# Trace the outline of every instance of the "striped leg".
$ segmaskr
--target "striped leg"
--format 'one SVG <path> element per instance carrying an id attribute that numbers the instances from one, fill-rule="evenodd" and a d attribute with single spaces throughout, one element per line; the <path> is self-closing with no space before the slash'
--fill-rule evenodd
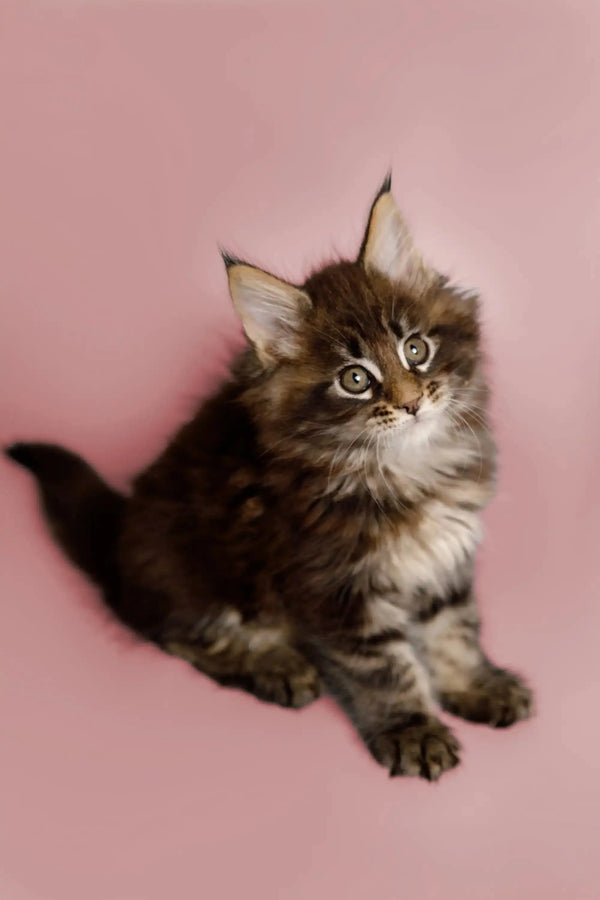
<path id="1" fill-rule="evenodd" d="M 434 603 L 422 613 L 420 629 L 423 648 L 433 687 L 443 708 L 456 715 L 471 721 L 483 723 L 496 727 L 505 727 L 532 714 L 532 694 L 526 684 L 512 672 L 499 668 L 489 661 L 479 644 L 479 618 L 472 591 L 468 590 L 452 594 L 445 604 Z"/>
<path id="2" fill-rule="evenodd" d="M 330 636 L 326 643 L 321 640 L 309 643 L 307 652 L 317 667 L 325 685 L 353 721 L 370 752 L 379 763 L 389 769 L 391 775 L 418 775 L 432 781 L 458 763 L 459 745 L 449 729 L 436 718 L 428 673 L 419 660 L 406 635 L 406 621 L 403 612 L 384 599 L 376 598 L 369 602 L 369 622 L 360 630 Z"/>

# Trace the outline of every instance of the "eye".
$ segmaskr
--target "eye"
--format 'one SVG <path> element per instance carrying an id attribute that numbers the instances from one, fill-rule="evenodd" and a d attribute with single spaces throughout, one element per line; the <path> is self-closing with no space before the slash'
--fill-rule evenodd
<path id="1" fill-rule="evenodd" d="M 403 350 L 405 357 L 409 363 L 416 365 L 424 363 L 427 359 L 429 355 L 429 348 L 426 342 L 418 335 L 414 335 L 406 339 L 403 346 Z"/>
<path id="2" fill-rule="evenodd" d="M 338 378 L 341 386 L 346 392 L 353 394 L 361 394 L 368 390 L 372 382 L 371 376 L 363 366 L 354 365 L 347 367 L 341 371 Z"/>

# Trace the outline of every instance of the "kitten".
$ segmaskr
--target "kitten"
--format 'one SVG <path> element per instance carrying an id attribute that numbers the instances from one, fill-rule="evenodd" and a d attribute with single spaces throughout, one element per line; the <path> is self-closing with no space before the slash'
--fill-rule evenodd
<path id="1" fill-rule="evenodd" d="M 231 295 L 250 344 L 234 362 L 229 379 L 182 428 L 159 458 L 135 480 L 128 498 L 109 488 L 82 459 L 54 445 L 17 443 L 6 454 L 36 474 L 48 522 L 68 556 L 103 588 L 105 601 L 123 623 L 164 650 L 183 658 L 220 684 L 241 688 L 267 701 L 299 709 L 327 690 L 348 714 L 373 757 L 393 774 L 418 775 L 433 780 L 458 763 L 459 742 L 436 716 L 436 706 L 472 721 L 503 727 L 530 715 L 532 696 L 519 677 L 490 663 L 479 644 L 479 620 L 472 588 L 474 557 L 480 537 L 479 514 L 494 493 L 495 453 L 486 414 L 488 392 L 481 364 L 476 297 L 458 291 L 422 260 L 392 196 L 389 176 L 374 199 L 358 259 L 325 266 L 296 287 L 224 253 Z"/>

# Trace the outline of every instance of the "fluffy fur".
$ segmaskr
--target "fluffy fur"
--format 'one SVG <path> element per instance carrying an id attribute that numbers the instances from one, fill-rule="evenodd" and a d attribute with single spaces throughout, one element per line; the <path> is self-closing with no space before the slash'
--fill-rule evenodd
<path id="1" fill-rule="evenodd" d="M 102 586 L 107 605 L 133 630 L 222 684 L 244 689 L 267 701 L 300 708 L 325 690 L 333 695 L 351 718 L 371 754 L 392 773 L 436 778 L 458 762 L 459 746 L 449 729 L 436 716 L 436 705 L 465 718 L 499 727 L 530 715 L 531 692 L 518 677 L 491 664 L 479 645 L 479 621 L 472 588 L 474 557 L 480 537 L 479 514 L 494 493 L 495 452 L 486 416 L 488 393 L 481 362 L 476 297 L 460 292 L 424 262 L 394 201 L 388 178 L 374 200 L 358 259 L 328 265 L 296 287 L 224 253 L 232 298 L 250 343 L 233 364 L 230 377 L 180 431 L 156 461 L 134 480 L 130 497 L 116 495 L 81 459 L 55 446 L 17 443 L 6 452 L 37 475 L 47 519 L 70 558 Z"/>

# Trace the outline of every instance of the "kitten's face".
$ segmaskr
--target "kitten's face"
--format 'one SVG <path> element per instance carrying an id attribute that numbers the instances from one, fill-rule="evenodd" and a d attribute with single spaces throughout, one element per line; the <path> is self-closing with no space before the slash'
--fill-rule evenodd
<path id="1" fill-rule="evenodd" d="M 440 284 L 420 297 L 411 296 L 377 275 L 365 271 L 359 264 L 341 263 L 314 275 L 303 287 L 313 303 L 298 335 L 300 348 L 293 358 L 278 363 L 265 390 L 270 398 L 271 408 L 288 433 L 294 433 L 320 448 L 349 446 L 354 455 L 419 446 L 446 431 L 481 388 L 478 376 L 478 329 L 473 301 Z"/>
<path id="2" fill-rule="evenodd" d="M 229 273 L 233 298 L 264 371 L 260 386 L 262 420 L 272 439 L 292 440 L 322 457 L 364 461 L 367 456 L 414 451 L 445 434 L 470 406 L 478 406 L 485 388 L 479 367 L 478 330 L 475 299 L 461 294 L 425 265 L 415 249 L 388 189 L 380 192 L 373 205 L 359 260 L 331 265 L 311 276 L 299 289 L 243 264 L 231 262 Z"/>

